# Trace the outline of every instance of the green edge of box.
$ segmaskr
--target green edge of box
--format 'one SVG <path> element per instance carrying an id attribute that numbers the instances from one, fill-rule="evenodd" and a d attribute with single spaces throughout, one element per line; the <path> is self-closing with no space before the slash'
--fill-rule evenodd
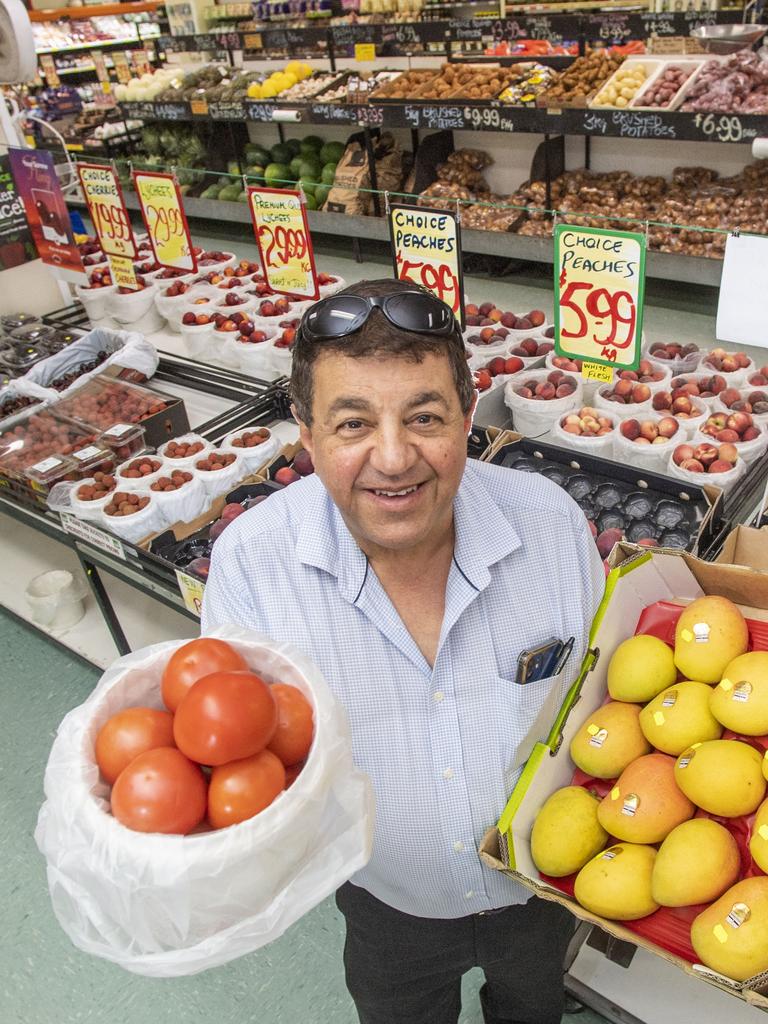
<path id="1" fill-rule="evenodd" d="M 645 553 L 612 569 L 607 578 L 604 593 L 590 629 L 589 642 L 590 647 L 585 656 L 579 673 L 565 698 L 546 741 L 535 745 L 497 823 L 498 832 L 507 837 L 507 842 L 501 846 L 509 852 L 505 860 L 509 868 L 515 868 L 514 847 L 508 834 L 520 805 L 544 757 L 553 754 L 558 748 L 563 725 L 578 698 L 585 679 L 596 663 L 597 657 L 593 647 L 594 641 L 614 592 L 619 579 L 651 559 L 651 553 Z"/>

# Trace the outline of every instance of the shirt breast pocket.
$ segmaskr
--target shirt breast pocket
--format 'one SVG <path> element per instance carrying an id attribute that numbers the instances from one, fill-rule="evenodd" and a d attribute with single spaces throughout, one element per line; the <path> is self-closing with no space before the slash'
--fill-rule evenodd
<path id="1" fill-rule="evenodd" d="M 504 746 L 504 761 L 505 777 L 508 784 L 514 774 L 528 759 L 536 743 L 545 741 L 551 729 L 564 698 L 565 672 L 521 685 L 498 676 L 506 732 Z"/>

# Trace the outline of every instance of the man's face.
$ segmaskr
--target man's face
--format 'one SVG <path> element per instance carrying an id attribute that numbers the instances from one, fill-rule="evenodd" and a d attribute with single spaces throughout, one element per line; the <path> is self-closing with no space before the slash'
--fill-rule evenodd
<path id="1" fill-rule="evenodd" d="M 452 504 L 466 463 L 466 438 L 471 426 L 471 413 L 463 415 L 447 357 L 428 353 L 420 363 L 398 356 L 352 358 L 333 351 L 320 354 L 313 366 L 313 426 L 300 425 L 302 443 L 311 454 L 316 470 L 354 537 L 370 555 L 375 549 L 407 550 L 439 538 L 452 524 Z"/>

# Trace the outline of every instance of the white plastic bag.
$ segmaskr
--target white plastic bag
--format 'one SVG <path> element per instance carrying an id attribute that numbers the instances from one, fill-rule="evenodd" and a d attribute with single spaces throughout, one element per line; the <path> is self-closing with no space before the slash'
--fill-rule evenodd
<path id="1" fill-rule="evenodd" d="M 46 498 L 46 503 L 49 509 L 56 512 L 68 512 L 86 521 L 102 523 L 102 510 L 111 500 L 113 492 L 108 493 L 104 498 L 87 501 L 77 497 L 77 491 L 84 485 L 96 483 L 93 477 L 74 482 L 63 481 L 53 485 Z"/>
<path id="2" fill-rule="evenodd" d="M 191 470 L 195 462 L 204 457 L 213 447 L 212 443 L 200 434 L 188 433 L 171 439 L 160 446 L 157 450 L 157 454 L 164 460 L 165 464 L 163 475 L 168 475 L 176 469 Z M 173 457 L 167 454 L 167 450 L 170 444 L 192 444 L 199 442 L 204 446 L 201 450 L 192 455 L 184 457 Z"/>
<path id="3" fill-rule="evenodd" d="M 49 401 L 57 401 L 70 395 L 94 376 L 105 371 L 110 365 L 118 365 L 138 372 L 148 379 L 154 375 L 158 365 L 159 357 L 155 346 L 139 333 L 95 328 L 61 350 L 32 366 L 26 375 L 15 382 L 17 387 L 28 382 L 43 388 Z M 107 359 L 94 369 L 81 375 L 65 390 L 58 392 L 49 386 L 52 381 L 84 364 L 92 361 L 101 350 L 109 353 Z"/>
<path id="4" fill-rule="evenodd" d="M 194 471 L 203 482 L 207 493 L 210 499 L 223 495 L 235 487 L 246 474 L 242 454 L 237 452 L 230 452 L 226 454 L 235 454 L 235 460 L 220 470 L 205 470 L 198 467 L 197 462 L 206 458 L 211 453 L 200 453 L 197 460 L 194 464 Z"/>
<path id="5" fill-rule="evenodd" d="M 209 508 L 210 500 L 203 483 L 196 471 L 186 468 L 181 471 L 192 473 L 192 478 L 177 489 L 170 491 L 148 491 L 151 495 L 155 504 L 162 513 L 166 523 L 169 527 L 178 522 L 190 523 Z M 166 471 L 162 476 L 170 476 L 169 464 L 171 460 L 167 460 Z M 205 453 L 200 453 L 197 457 L 201 457 Z"/>
<path id="6" fill-rule="evenodd" d="M 148 494 L 150 485 L 163 475 L 169 475 L 173 468 L 166 459 L 159 455 L 132 456 L 116 467 L 115 474 L 117 482 L 117 489 L 121 491 L 140 491 Z M 158 467 L 152 472 L 140 477 L 126 477 L 122 474 L 131 467 L 133 463 L 140 463 L 145 461 L 151 464 L 159 463 Z M 201 452 L 198 457 L 202 458 L 205 453 Z"/>
<path id="7" fill-rule="evenodd" d="M 553 443 L 573 451 L 596 457 L 609 458 L 613 457 L 614 449 L 614 437 L 617 431 L 617 419 L 609 416 L 612 424 L 611 432 L 600 436 L 594 435 L 575 435 L 563 429 L 562 422 L 565 417 L 561 416 L 554 423 L 551 429 L 551 438 Z M 602 410 L 596 410 L 602 415 Z"/>
<path id="8" fill-rule="evenodd" d="M 100 525 L 110 532 L 127 541 L 135 544 L 147 537 L 166 528 L 169 524 L 160 505 L 155 500 L 155 496 L 148 487 L 134 488 L 129 492 L 148 496 L 150 500 L 145 507 L 130 515 L 124 516 L 108 515 L 105 510 L 109 503 L 100 511 Z M 113 494 L 128 490 L 118 485 Z"/>
<path id="9" fill-rule="evenodd" d="M 740 457 L 748 466 L 763 454 L 768 446 L 768 433 L 765 425 L 755 424 L 761 432 L 758 437 L 748 441 L 732 442 Z M 699 430 L 693 436 L 690 441 L 691 445 L 695 446 L 702 443 L 707 443 L 718 445 L 722 443 L 711 436 Z"/>
<path id="10" fill-rule="evenodd" d="M 653 416 L 652 397 L 643 402 L 626 404 L 609 400 L 605 397 L 605 393 L 611 391 L 616 384 L 615 383 L 601 385 L 596 392 L 593 401 L 594 406 L 600 410 L 621 419 L 632 418 L 645 419 L 648 415 Z"/>
<path id="11" fill-rule="evenodd" d="M 620 424 L 615 433 L 614 442 L 614 458 L 622 464 L 635 466 L 647 471 L 653 472 L 664 473 L 670 457 L 670 453 L 680 444 L 687 440 L 687 435 L 679 424 L 675 435 L 667 441 L 657 444 L 639 444 L 626 438 L 622 433 Z M 647 421 L 658 423 L 664 417 L 655 413 L 650 413 L 637 418 Z"/>
<path id="12" fill-rule="evenodd" d="M 100 288 L 75 284 L 75 294 L 82 303 L 90 321 L 101 320 L 108 316 L 108 299 L 117 292 L 117 285 L 111 285 Z"/>
<path id="13" fill-rule="evenodd" d="M 516 389 L 526 384 L 530 380 L 538 383 L 547 379 L 551 371 L 541 369 L 514 374 L 504 387 L 504 403 L 512 410 L 514 429 L 529 438 L 539 437 L 551 429 L 554 423 L 564 415 L 584 406 L 581 379 L 578 375 L 565 373 L 565 378 L 573 379 L 576 383 L 576 389 L 570 396 L 544 401 L 524 398 L 516 394 Z"/>
<path id="14" fill-rule="evenodd" d="M 682 480 L 691 485 L 701 487 L 706 485 L 720 488 L 725 493 L 731 490 L 746 473 L 747 467 L 743 459 L 739 458 L 731 470 L 721 473 L 710 474 L 683 469 L 674 462 L 672 455 L 670 455 L 665 472 L 671 477 Z"/>
<path id="15" fill-rule="evenodd" d="M 132 972 L 153 977 L 173 977 L 192 974 L 232 961 L 273 941 L 366 864 L 371 854 L 374 810 L 370 780 L 353 765 L 347 715 L 333 697 L 320 672 L 290 645 L 278 644 L 236 627 L 224 627 L 211 634 L 232 644 L 267 682 L 278 681 L 297 686 L 313 704 L 316 737 L 306 763 L 293 785 L 256 817 L 226 829 L 190 836 L 147 834 L 128 830 L 108 814 L 108 788 L 100 782 L 94 759 L 95 736 L 108 717 L 127 705 L 161 707 L 159 679 L 171 654 L 186 641 L 167 641 L 123 657 L 107 670 L 86 702 L 68 714 L 59 727 L 45 773 L 45 796 L 34 837 L 47 863 L 47 876 L 54 912 L 71 941 L 83 951 L 111 961 Z"/>
<path id="16" fill-rule="evenodd" d="M 656 342 L 648 342 L 643 346 L 642 357 L 649 362 L 657 369 L 666 369 L 670 370 L 673 376 L 695 372 L 702 357 L 702 351 L 697 349 L 683 358 L 668 360 L 661 359 L 652 354 L 650 350 Z"/>
<path id="17" fill-rule="evenodd" d="M 747 366 L 732 371 L 718 370 L 711 366 L 707 361 L 708 357 L 716 350 L 711 350 L 702 354 L 698 369 L 699 373 L 714 375 L 720 375 L 726 380 L 728 388 L 734 388 L 738 389 L 746 385 L 748 378 L 757 372 L 757 368 L 753 360 L 750 359 Z"/>
<path id="18" fill-rule="evenodd" d="M 218 446 L 221 451 L 234 453 L 242 455 L 244 471 L 250 474 L 255 473 L 263 466 L 274 458 L 281 449 L 281 442 L 273 433 L 259 445 L 250 448 L 235 446 L 231 443 L 242 435 L 260 429 L 256 425 L 239 429 L 225 436 Z"/>

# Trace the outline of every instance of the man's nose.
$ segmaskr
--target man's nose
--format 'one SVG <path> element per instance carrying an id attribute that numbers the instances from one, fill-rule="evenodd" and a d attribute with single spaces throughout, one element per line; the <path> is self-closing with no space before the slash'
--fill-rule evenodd
<path id="1" fill-rule="evenodd" d="M 418 456 L 416 450 L 409 437 L 406 429 L 400 424 L 382 424 L 375 434 L 373 447 L 369 459 L 371 467 L 383 475 L 390 477 L 403 476 L 410 470 L 417 460 Z"/>

